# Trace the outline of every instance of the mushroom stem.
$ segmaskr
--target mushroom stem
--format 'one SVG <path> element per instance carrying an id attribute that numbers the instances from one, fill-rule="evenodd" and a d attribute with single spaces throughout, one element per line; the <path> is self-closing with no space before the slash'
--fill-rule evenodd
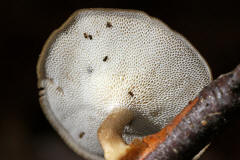
<path id="1" fill-rule="evenodd" d="M 122 132 L 124 128 L 124 126 L 130 122 L 133 118 L 133 114 L 130 110 L 121 108 L 118 108 L 113 111 L 102 123 L 98 130 L 98 138 L 101 145 L 104 151 L 104 156 L 106 160 L 116 160 L 120 159 L 124 154 L 125 156 L 126 150 L 130 147 L 123 141 L 122 136 Z"/>

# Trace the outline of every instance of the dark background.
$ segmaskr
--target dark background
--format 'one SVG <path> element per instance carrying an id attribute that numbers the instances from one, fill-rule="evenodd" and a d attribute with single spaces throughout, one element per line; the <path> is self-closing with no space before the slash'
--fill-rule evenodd
<path id="1" fill-rule="evenodd" d="M 122 8 L 143 10 L 152 16 L 160 18 L 172 28 L 181 33 L 196 47 L 209 63 L 215 78 L 221 74 L 232 70 L 240 61 L 240 22 L 239 5 L 230 1 L 211 1 L 207 2 L 194 0 L 190 1 L 177 1 L 169 0 L 153 2 L 148 0 L 135 2 L 120 0 L 104 0 L 100 1 L 94 0 L 69 0 L 64 2 L 59 0 L 10 0 L 6 1 L 0 0 L 1 22 L 1 38 L 0 44 L 1 50 L 1 56 L 0 60 L 1 68 L 1 99 L 0 116 L 0 160 L 80 160 L 81 158 L 74 153 L 67 147 L 48 123 L 39 106 L 37 88 L 36 86 L 37 82 L 35 68 L 37 62 L 38 56 L 45 41 L 53 30 L 58 28 L 76 9 L 101 7 L 106 8 Z M 238 160 L 240 155 L 239 153 L 240 143 L 240 121 L 238 117 L 239 113 L 236 111 L 236 117 L 222 133 L 214 139 L 210 148 L 200 160 Z"/>

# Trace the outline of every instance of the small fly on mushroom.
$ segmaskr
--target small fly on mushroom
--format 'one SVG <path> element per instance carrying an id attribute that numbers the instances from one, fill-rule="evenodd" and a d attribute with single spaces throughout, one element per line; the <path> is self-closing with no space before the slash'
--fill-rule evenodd
<path id="1" fill-rule="evenodd" d="M 106 159 L 110 160 L 119 159 L 134 138 L 140 138 L 158 131 L 162 128 L 180 112 L 188 102 L 194 98 L 203 87 L 209 84 L 212 79 L 211 72 L 206 62 L 200 54 L 183 36 L 172 30 L 159 19 L 151 17 L 144 12 L 133 10 L 105 9 L 84 9 L 76 12 L 58 29 L 52 33 L 44 46 L 37 64 L 38 86 L 41 90 L 40 103 L 47 118 L 66 143 L 77 153 L 86 159 L 99 160 Z"/>

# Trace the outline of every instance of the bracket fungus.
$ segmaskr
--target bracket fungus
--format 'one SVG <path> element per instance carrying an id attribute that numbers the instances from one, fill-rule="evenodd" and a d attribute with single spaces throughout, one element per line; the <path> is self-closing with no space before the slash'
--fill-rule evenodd
<path id="1" fill-rule="evenodd" d="M 196 49 L 181 35 L 172 30 L 160 20 L 149 16 L 145 12 L 130 10 L 106 9 L 84 9 L 76 12 L 58 29 L 52 33 L 43 48 L 37 65 L 38 87 L 41 88 L 40 95 L 40 102 L 43 110 L 50 122 L 65 141 L 75 152 L 88 159 L 103 159 L 103 149 L 105 153 L 105 158 L 109 159 L 108 156 L 112 147 L 126 148 L 129 143 L 135 138 L 139 138 L 158 131 L 162 128 L 181 111 L 188 102 L 193 99 L 204 86 L 208 85 L 212 78 L 210 70 L 206 62 Z"/>

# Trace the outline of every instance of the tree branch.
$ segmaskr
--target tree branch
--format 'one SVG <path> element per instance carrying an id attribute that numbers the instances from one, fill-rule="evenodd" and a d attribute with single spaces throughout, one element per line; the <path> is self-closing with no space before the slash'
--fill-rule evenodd
<path id="1" fill-rule="evenodd" d="M 229 116 L 235 110 L 240 108 L 240 65 L 238 65 L 235 70 L 227 74 L 221 76 L 203 89 L 195 99 L 189 103 L 179 115 L 177 115 L 173 121 L 159 132 L 155 134 L 146 137 L 141 140 L 134 140 L 130 146 L 128 150 L 126 155 L 121 160 L 151 160 L 155 159 L 162 160 L 185 160 L 192 159 L 203 147 L 207 145 L 216 134 L 225 126 Z"/>

